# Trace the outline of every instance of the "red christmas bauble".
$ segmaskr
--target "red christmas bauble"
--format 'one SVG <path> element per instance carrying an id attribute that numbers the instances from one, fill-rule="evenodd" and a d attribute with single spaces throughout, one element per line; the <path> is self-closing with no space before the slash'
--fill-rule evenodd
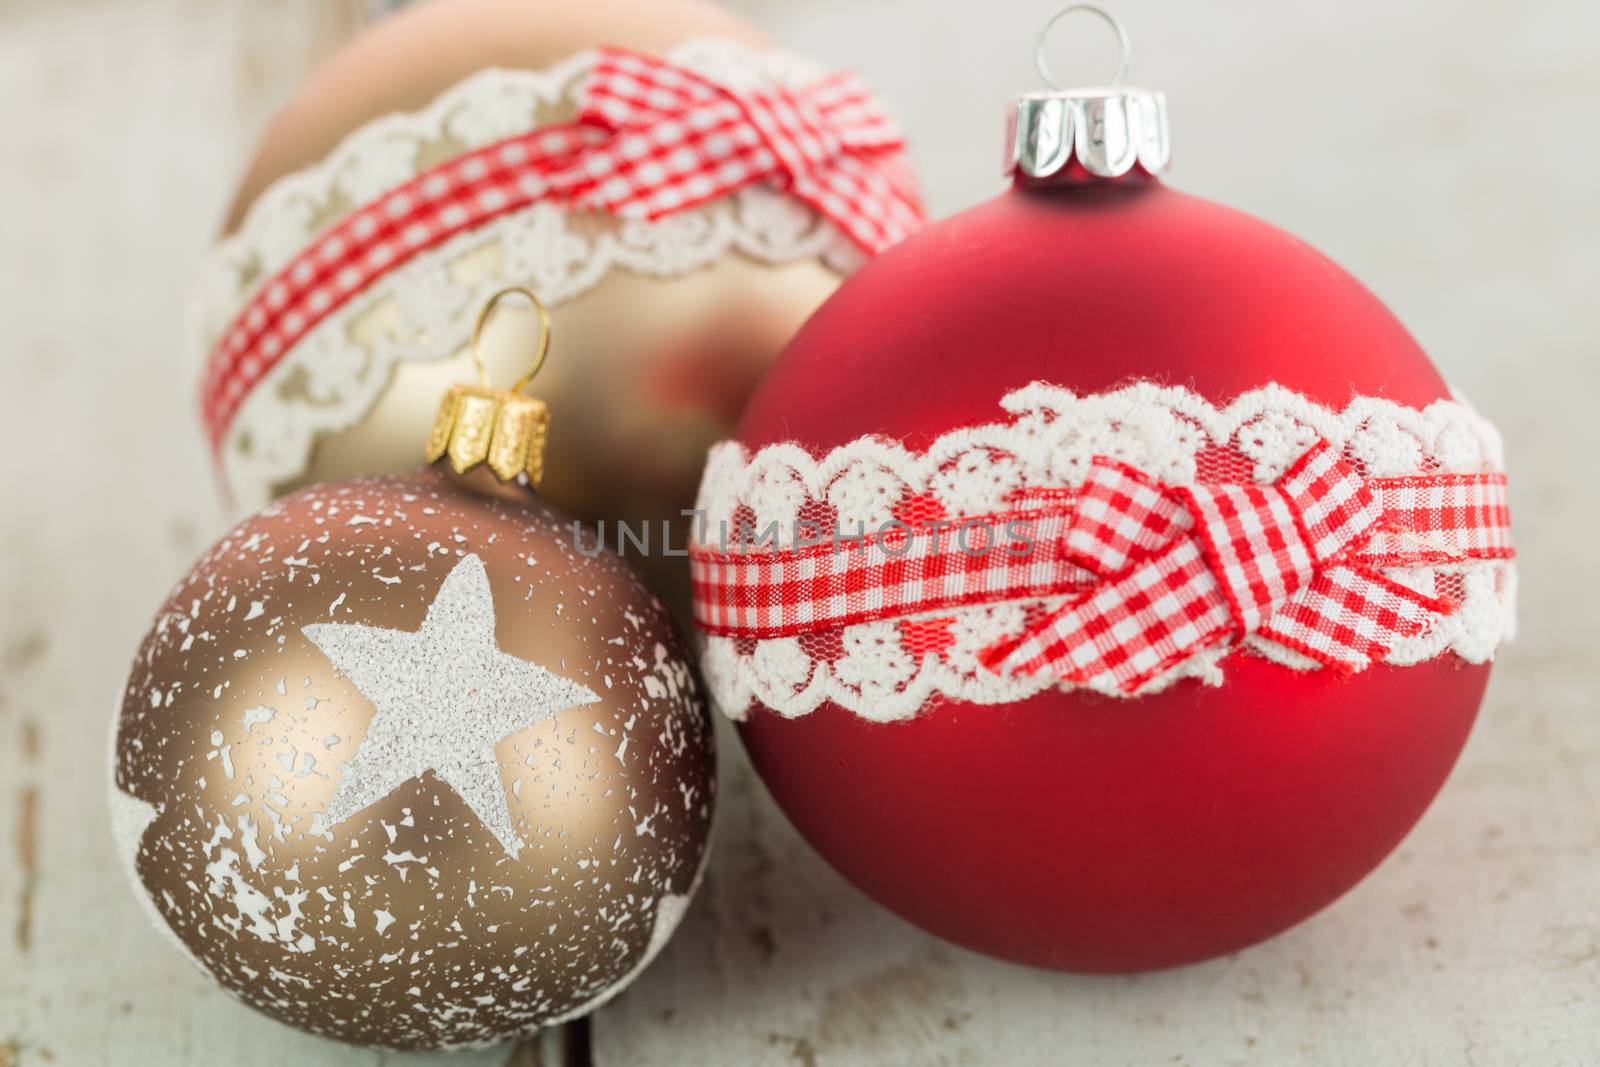
<path id="1" fill-rule="evenodd" d="M 1378 665 L 1350 678 L 1232 655 L 1220 687 L 1189 680 L 1132 701 L 1052 688 L 1000 708 L 940 699 L 900 722 L 875 722 L 829 701 L 793 719 L 756 706 L 740 726 L 754 765 L 784 811 L 819 852 L 868 895 L 926 930 L 981 952 L 1033 965 L 1085 972 L 1127 972 L 1181 965 L 1238 949 L 1290 927 L 1335 900 L 1375 867 L 1415 823 L 1444 781 L 1472 725 L 1490 670 L 1448 655 L 1406 667 Z M 1178 192 L 1139 172 L 1113 180 L 1086 175 L 1076 163 L 1047 182 L 1025 179 L 1000 197 L 928 229 L 856 274 L 802 329 L 757 392 L 737 432 L 747 450 L 790 441 L 816 456 L 872 433 L 921 450 L 947 431 L 992 420 L 1003 395 L 1041 379 L 1089 395 L 1139 380 L 1187 387 L 1218 406 L 1272 381 L 1335 411 L 1362 395 L 1420 408 L 1449 395 L 1444 380 L 1394 316 L 1353 278 L 1305 243 L 1252 217 Z"/>

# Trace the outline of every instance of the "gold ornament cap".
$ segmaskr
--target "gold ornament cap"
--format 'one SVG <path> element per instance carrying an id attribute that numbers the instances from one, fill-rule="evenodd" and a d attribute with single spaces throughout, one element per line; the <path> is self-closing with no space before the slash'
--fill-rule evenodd
<path id="1" fill-rule="evenodd" d="M 550 410 L 542 400 L 521 393 L 541 368 L 549 346 L 550 326 L 548 310 L 533 292 L 516 286 L 498 292 L 488 300 L 478 315 L 472 338 L 472 353 L 479 372 L 480 384 L 456 384 L 445 394 L 426 444 L 425 459 L 431 464 L 444 457 L 459 476 L 484 463 L 502 481 L 515 481 L 524 476 L 529 487 L 538 487 L 542 476 Z M 493 388 L 488 382 L 480 347 L 485 326 L 499 300 L 511 295 L 526 296 L 539 315 L 540 337 L 533 367 L 509 390 Z"/>

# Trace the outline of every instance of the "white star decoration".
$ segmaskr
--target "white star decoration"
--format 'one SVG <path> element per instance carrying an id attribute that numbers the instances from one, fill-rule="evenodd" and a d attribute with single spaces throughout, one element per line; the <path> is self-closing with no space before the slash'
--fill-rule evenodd
<path id="1" fill-rule="evenodd" d="M 430 769 L 454 789 L 513 857 L 519 848 L 493 748 L 500 740 L 562 710 L 600 700 L 593 691 L 500 650 L 495 641 L 493 600 L 483 561 L 471 554 L 464 556 L 443 582 L 418 632 L 399 631 L 352 624 L 313 624 L 301 630 L 377 709 L 353 760 L 343 765 L 340 783 L 320 819 L 322 829 L 329 829 Z"/>

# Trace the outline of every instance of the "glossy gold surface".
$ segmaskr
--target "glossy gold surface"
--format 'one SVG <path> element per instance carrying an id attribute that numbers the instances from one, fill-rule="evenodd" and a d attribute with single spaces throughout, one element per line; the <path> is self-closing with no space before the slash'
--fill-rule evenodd
<path id="1" fill-rule="evenodd" d="M 688 575 L 682 559 L 661 554 L 663 521 L 671 525 L 673 546 L 681 547 L 688 524 L 678 514 L 692 506 L 707 447 L 730 434 L 750 392 L 795 330 L 838 285 L 839 275 L 816 260 L 777 267 L 735 254 L 687 275 L 662 280 L 615 270 L 585 295 L 554 308 L 551 356 L 530 392 L 548 403 L 552 419 L 542 492 L 557 506 L 588 522 L 608 521 L 607 543 L 617 544 L 617 522 L 650 529 L 652 552 L 631 559 L 680 618 L 688 619 Z M 435 0 L 403 10 L 371 27 L 323 66 L 274 120 L 239 190 L 225 227 L 230 233 L 270 183 L 327 156 L 348 133 L 388 113 L 419 109 L 469 75 L 491 66 L 542 70 L 584 49 L 615 45 L 661 54 L 690 39 L 719 36 L 762 48 L 771 43 L 741 19 L 701 0 Z M 390 384 L 357 425 L 320 437 L 304 470 L 274 488 L 277 495 L 349 475 L 409 470 L 421 460 L 421 440 L 449 386 L 478 379 L 465 343 L 452 360 L 397 365 Z M 500 386 L 514 381 L 527 370 L 530 332 L 503 341 L 504 330 L 489 329 L 489 381 Z M 493 327 L 530 315 L 519 301 L 506 301 L 495 312 Z M 351 332 L 381 333 L 384 319 L 378 314 Z M 506 285 L 531 285 L 534 280 L 511 278 Z"/>
<path id="2" fill-rule="evenodd" d="M 670 524 L 674 548 L 682 547 L 687 525 L 679 513 L 693 505 L 707 449 L 731 435 L 745 401 L 789 337 L 838 284 L 838 275 L 816 261 L 775 267 L 734 256 L 683 277 L 665 280 L 614 271 L 587 294 L 554 308 L 550 356 L 529 390 L 549 406 L 551 415 L 541 493 L 559 508 L 588 523 L 607 522 L 607 544 L 617 545 L 617 522 L 651 530 L 651 553 L 630 555 L 650 586 L 683 618 L 687 618 L 688 576 L 684 559 L 661 553 L 662 522 Z M 478 380 L 470 349 L 465 343 L 449 361 L 399 364 L 389 387 L 357 426 L 321 438 L 303 475 L 277 487 L 279 493 L 356 474 L 410 470 L 422 459 L 423 441 L 444 393 L 455 383 Z M 511 382 L 524 372 L 537 335 L 537 317 L 525 304 L 503 302 L 485 331 L 483 353 L 490 382 Z"/>

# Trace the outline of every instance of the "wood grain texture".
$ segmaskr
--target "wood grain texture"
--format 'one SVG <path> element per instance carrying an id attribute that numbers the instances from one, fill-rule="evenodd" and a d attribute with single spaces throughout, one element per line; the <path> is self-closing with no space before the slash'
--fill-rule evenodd
<path id="1" fill-rule="evenodd" d="M 1351 895 L 1294 932 L 1225 960 L 1166 974 L 1108 980 L 1046 974 L 986 961 L 933 940 L 873 906 L 811 853 L 774 809 L 728 736 L 719 839 L 704 892 L 658 965 L 592 1022 L 592 1059 L 602 1065 L 1191 1064 L 1563 1065 L 1600 1063 L 1600 675 L 1589 596 L 1600 570 L 1586 525 L 1600 520 L 1586 460 L 1600 452 L 1592 399 L 1600 394 L 1598 146 L 1583 130 L 1600 82 L 1590 59 L 1600 8 L 1564 0 L 1508 15 L 1490 4 L 1188 5 L 1166 0 L 1128 12 L 1138 49 L 1134 78 L 1170 92 L 1179 186 L 1259 213 L 1320 245 L 1386 297 L 1447 372 L 1507 433 L 1523 579 L 1521 638 L 1503 656 L 1478 728 L 1448 788 L 1400 851 Z M 305 1037 L 240 1007 L 191 970 L 147 924 L 115 865 L 104 799 L 105 732 L 135 643 L 171 582 L 222 528 L 192 417 L 192 369 L 183 353 L 181 307 L 233 181 L 267 113 L 361 15 L 359 0 L 0 0 L 0 385 L 15 453 L 0 488 L 0 1065 L 560 1064 L 561 1040 L 447 1058 L 383 1056 Z M 1031 82 L 1026 49 L 1049 0 L 1026 0 L 983 22 L 958 0 L 740 0 L 776 36 L 832 62 L 860 68 L 900 105 L 941 214 L 991 193 L 1000 101 Z"/>

